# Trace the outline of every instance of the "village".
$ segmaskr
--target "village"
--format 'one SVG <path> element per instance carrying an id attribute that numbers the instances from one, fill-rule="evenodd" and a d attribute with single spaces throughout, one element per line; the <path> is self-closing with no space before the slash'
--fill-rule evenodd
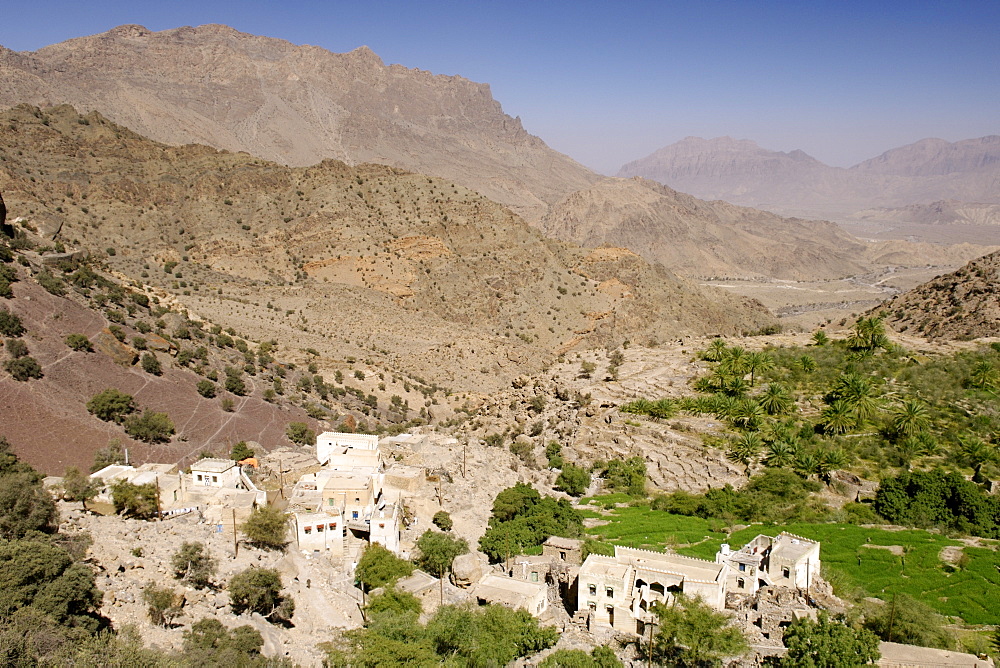
<path id="1" fill-rule="evenodd" d="M 318 436 L 315 448 L 283 449 L 241 461 L 210 456 L 194 461 L 183 471 L 169 464 L 111 464 L 91 474 L 100 488 L 91 505 L 110 504 L 114 483 L 154 484 L 159 497 L 158 517 L 146 522 L 70 511 L 63 530 L 86 529 L 93 533 L 104 592 L 104 613 L 117 623 L 144 621 L 145 610 L 138 590 L 151 579 L 165 579 L 168 554 L 184 540 L 202 538 L 211 551 L 227 556 L 219 570 L 220 578 L 252 564 L 279 569 L 298 605 L 293 628 L 279 630 L 256 614 L 249 621 L 265 638 L 265 654 L 286 656 L 301 665 L 314 665 L 323 660 L 315 645 L 326 633 L 363 626 L 365 600 L 382 590 L 367 591 L 354 572 L 367 546 L 377 543 L 404 560 L 412 556 L 418 536 L 431 526 L 431 516 L 444 505 L 442 472 L 433 473 L 411 453 L 454 448 L 456 439 L 432 433 L 388 436 L 327 432 Z M 652 635 L 658 623 L 654 605 L 670 605 L 678 594 L 699 599 L 717 611 L 728 611 L 759 657 L 782 653 L 782 631 L 798 618 L 816 619 L 819 610 L 838 611 L 839 601 L 821 578 L 820 543 L 785 532 L 773 537 L 761 534 L 743 546 L 722 545 L 713 562 L 672 553 L 615 546 L 613 555 L 585 554 L 583 540 L 552 536 L 542 544 L 541 554 L 514 555 L 495 565 L 475 549 L 456 558 L 444 579 L 418 569 L 396 582 L 395 589 L 415 595 L 427 616 L 443 604 L 490 604 L 525 610 L 543 623 L 560 629 L 564 646 L 582 648 L 604 643 L 627 644 Z M 283 554 L 240 549 L 239 530 L 255 507 L 279 507 L 287 516 L 289 543 Z M 882 665 L 990 665 L 968 655 L 882 642 Z M 227 594 L 189 591 L 183 592 L 185 610 L 177 623 L 229 612 Z M 149 628 L 154 645 L 177 644 L 167 629 Z M 947 663 L 966 656 L 971 662 Z"/>

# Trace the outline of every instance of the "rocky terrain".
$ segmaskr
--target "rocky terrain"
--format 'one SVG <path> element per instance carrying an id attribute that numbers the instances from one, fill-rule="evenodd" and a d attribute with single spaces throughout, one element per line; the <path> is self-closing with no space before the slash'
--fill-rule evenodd
<path id="1" fill-rule="evenodd" d="M 74 39 L 33 52 L 19 53 L 0 47 L 0 106 L 70 103 L 83 112 L 96 111 L 140 134 L 170 144 L 200 143 L 294 166 L 307 166 L 332 158 L 352 164 L 379 163 L 455 181 L 511 208 L 530 221 L 539 219 L 551 202 L 601 178 L 525 131 L 519 120 L 504 114 L 488 85 L 385 63 L 366 46 L 341 55 L 315 47 L 240 32 L 226 26 L 209 25 L 154 32 L 137 25 L 125 25 L 102 34 Z"/>
<path id="2" fill-rule="evenodd" d="M 201 146 L 170 147 L 149 141 L 94 114 L 81 116 L 67 106 L 43 111 L 23 105 L 5 114 L 0 122 L 0 184 L 11 212 L 55 240 L 100 254 L 114 271 L 165 291 L 191 312 L 257 340 L 277 339 L 288 348 L 314 349 L 329 362 L 355 358 L 416 375 L 454 389 L 491 389 L 568 349 L 632 341 L 663 340 L 685 334 L 736 334 L 764 328 L 774 320 L 758 303 L 690 283 L 622 248 L 588 249 L 547 239 L 510 211 L 455 183 L 372 164 L 353 167 L 332 160 L 310 168 L 289 168 L 241 154 L 223 153 Z"/>
<path id="3" fill-rule="evenodd" d="M 936 277 L 930 281 L 885 302 L 874 310 L 885 315 L 887 323 L 898 331 L 911 333 L 933 339 L 953 339 L 966 340 L 975 338 L 1000 336 L 1000 252 L 995 252 L 970 262 L 956 271 Z"/>
<path id="4" fill-rule="evenodd" d="M 618 175 L 623 177 L 642 176 L 705 199 L 719 199 L 789 215 L 842 219 L 865 209 L 921 205 L 943 199 L 994 204 L 1000 203 L 996 184 L 1000 174 L 1000 136 L 989 136 L 951 143 L 938 139 L 924 139 L 913 144 L 897 148 L 847 169 L 828 166 L 800 151 L 786 153 L 767 150 L 750 141 L 722 137 L 708 140 L 690 137 L 623 166 Z"/>
<path id="5" fill-rule="evenodd" d="M 903 207 L 867 209 L 855 213 L 850 217 L 860 220 L 894 223 L 915 223 L 929 225 L 1000 225 L 1000 204 L 988 204 L 964 202 L 953 200 L 939 200 L 928 204 L 915 204 Z"/>

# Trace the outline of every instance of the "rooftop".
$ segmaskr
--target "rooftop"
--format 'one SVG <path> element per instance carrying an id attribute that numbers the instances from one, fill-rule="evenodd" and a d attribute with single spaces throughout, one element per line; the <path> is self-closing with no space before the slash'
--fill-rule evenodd
<path id="1" fill-rule="evenodd" d="M 620 563 L 612 556 L 590 554 L 580 569 L 580 576 L 589 575 L 607 577 L 618 579 L 624 579 L 628 571 L 628 566 Z"/>
<path id="2" fill-rule="evenodd" d="M 546 585 L 521 581 L 506 577 L 491 574 L 484 577 L 475 588 L 475 595 L 479 598 L 492 602 L 517 607 L 546 591 Z"/>
<path id="3" fill-rule="evenodd" d="M 776 556 L 793 561 L 797 561 L 808 554 L 818 543 L 814 541 L 783 532 L 774 538 L 772 545 L 772 558 Z"/>
<path id="4" fill-rule="evenodd" d="M 616 546 L 615 551 L 617 561 L 625 561 L 637 569 L 645 569 L 666 572 L 695 580 L 710 582 L 716 581 L 726 566 L 699 559 L 671 553 L 660 553 Z"/>
<path id="5" fill-rule="evenodd" d="M 579 540 L 556 536 L 550 536 L 542 545 L 553 547 L 557 549 L 566 549 L 573 550 L 581 548 L 583 541 Z"/>
<path id="6" fill-rule="evenodd" d="M 190 466 L 191 470 L 195 470 L 207 472 L 225 472 L 236 466 L 236 462 L 230 459 L 212 458 L 205 458 L 195 462 Z"/>

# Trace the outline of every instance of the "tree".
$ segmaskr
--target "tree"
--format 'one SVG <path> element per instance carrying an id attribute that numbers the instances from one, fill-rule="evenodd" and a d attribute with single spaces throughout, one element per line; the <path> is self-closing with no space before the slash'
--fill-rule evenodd
<path id="1" fill-rule="evenodd" d="M 181 607 L 178 603 L 175 591 L 169 587 L 159 587 L 150 581 L 143 590 L 143 599 L 148 605 L 147 611 L 151 621 L 157 626 L 169 627 L 173 619 L 181 613 Z"/>
<path id="2" fill-rule="evenodd" d="M 148 443 L 168 442 L 175 431 L 174 424 L 166 413 L 155 412 L 147 410 L 140 415 L 129 418 L 125 424 L 126 433 L 135 438 Z"/>
<path id="3" fill-rule="evenodd" d="M 121 515 L 142 519 L 147 519 L 155 515 L 159 508 L 159 500 L 155 483 L 148 483 L 137 485 L 121 479 L 112 486 L 112 497 L 116 512 Z"/>
<path id="4" fill-rule="evenodd" d="M 613 491 L 624 492 L 632 496 L 645 496 L 646 468 L 644 459 L 640 457 L 634 457 L 626 460 L 614 459 L 601 467 L 601 477 L 605 479 L 606 486 Z"/>
<path id="5" fill-rule="evenodd" d="M 355 570 L 356 576 L 366 589 L 370 589 L 384 586 L 393 583 L 400 578 L 409 576 L 412 572 L 414 567 L 411 562 L 401 559 L 379 543 L 372 543 L 366 547 Z"/>
<path id="6" fill-rule="evenodd" d="M 190 629 L 184 631 L 183 660 L 186 665 L 195 666 L 251 666 L 266 665 L 261 659 L 260 652 L 264 642 L 263 638 L 259 631 L 248 625 L 243 625 L 229 630 L 216 618 L 204 618 L 191 625 Z M 280 665 L 267 660 L 266 666 Z"/>
<path id="7" fill-rule="evenodd" d="M 812 338 L 814 345 L 819 346 L 823 346 L 829 343 L 829 337 L 825 330 L 819 329 L 813 333 Z"/>
<path id="8" fill-rule="evenodd" d="M 587 489 L 591 482 L 591 475 L 588 470 L 570 463 L 566 463 L 563 467 L 555 482 L 556 487 L 573 496 L 581 496 Z"/>
<path id="9" fill-rule="evenodd" d="M 621 668 L 623 664 L 615 655 L 613 650 L 606 645 L 593 648 L 591 654 L 579 649 L 573 650 L 561 649 L 554 652 L 539 664 L 537 668 Z"/>
<path id="10" fill-rule="evenodd" d="M 234 367 L 226 366 L 225 371 L 226 379 L 224 385 L 226 390 L 238 396 L 242 396 L 246 394 L 246 386 L 242 376 L 242 371 Z"/>
<path id="11" fill-rule="evenodd" d="M 970 376 L 967 381 L 967 385 L 976 389 L 985 390 L 996 389 L 1000 382 L 1000 375 L 993 363 L 987 360 L 981 360 L 973 366 Z"/>
<path id="12" fill-rule="evenodd" d="M 24 334 L 25 330 L 21 318 L 15 314 L 11 313 L 5 306 L 0 309 L 0 335 L 13 338 L 19 337 Z"/>
<path id="13" fill-rule="evenodd" d="M 847 341 L 848 347 L 864 355 L 870 355 L 880 349 L 888 349 L 891 344 L 886 333 L 883 319 L 875 316 L 858 318 Z"/>
<path id="14" fill-rule="evenodd" d="M 125 457 L 120 440 L 116 438 L 109 441 L 108 445 L 96 451 L 94 455 L 94 459 L 90 469 L 92 473 L 100 470 L 111 464 L 121 464 L 125 462 Z"/>
<path id="15" fill-rule="evenodd" d="M 870 631 L 884 641 L 944 649 L 954 649 L 957 640 L 954 633 L 947 628 L 948 620 L 927 605 L 904 594 L 899 594 L 889 603 L 871 603 L 866 606 L 864 616 L 864 628 Z"/>
<path id="16" fill-rule="evenodd" d="M 746 354 L 745 365 L 746 369 L 750 374 L 750 382 L 751 386 L 755 383 L 756 375 L 761 372 L 772 369 L 775 365 L 774 360 L 770 355 L 762 351 L 754 351 Z"/>
<path id="17" fill-rule="evenodd" d="M 233 447 L 230 454 L 230 458 L 235 461 L 241 461 L 255 456 L 255 453 L 245 441 L 238 441 Z"/>
<path id="18" fill-rule="evenodd" d="M 211 381 L 207 379 L 202 379 L 197 383 L 196 388 L 198 392 L 202 397 L 209 398 L 214 398 L 216 395 L 216 385 Z"/>
<path id="19" fill-rule="evenodd" d="M 316 441 L 316 435 L 313 430 L 309 429 L 307 424 L 302 422 L 290 422 L 286 430 L 286 436 L 294 443 L 301 445 L 315 445 Z"/>
<path id="20" fill-rule="evenodd" d="M 78 501 L 82 503 L 83 510 L 87 511 L 86 502 L 98 494 L 99 488 L 98 483 L 89 476 L 84 474 L 76 467 L 68 467 L 64 475 L 62 486 L 63 492 L 65 497 L 72 501 Z"/>
<path id="21" fill-rule="evenodd" d="M 216 565 L 215 561 L 208 552 L 204 543 L 196 542 L 184 542 L 179 550 L 171 557 L 171 565 L 173 569 L 175 578 L 191 585 L 197 589 L 201 589 L 209 586 L 215 573 Z"/>
<path id="22" fill-rule="evenodd" d="M 419 614 L 423 608 L 419 598 L 408 592 L 402 592 L 390 587 L 381 593 L 370 598 L 365 610 L 369 617 L 387 614 L 396 615 L 400 614 L 413 613 Z"/>
<path id="23" fill-rule="evenodd" d="M 280 574 L 274 569 L 251 567 L 233 576 L 230 580 L 227 588 L 230 594 L 233 610 L 237 615 L 246 612 L 257 612 L 273 623 L 279 623 L 290 620 L 294 611 L 294 602 L 292 598 L 281 594 L 282 584 Z"/>
<path id="24" fill-rule="evenodd" d="M 708 348 L 702 354 L 702 356 L 705 360 L 710 361 L 719 362 L 724 358 L 727 347 L 726 342 L 720 338 L 715 338 L 710 344 Z"/>
<path id="25" fill-rule="evenodd" d="M 754 431 L 744 433 L 736 440 L 731 445 L 726 454 L 731 461 L 742 464 L 745 468 L 745 472 L 749 479 L 753 467 L 759 459 L 764 443 L 759 433 Z"/>
<path id="26" fill-rule="evenodd" d="M 88 338 L 82 334 L 77 333 L 68 335 L 65 339 L 66 345 L 75 351 L 82 352 L 93 352 L 93 348 Z"/>
<path id="27" fill-rule="evenodd" d="M 985 481 L 982 471 L 984 465 L 997 461 L 997 451 L 995 447 L 987 444 L 981 439 L 972 435 L 963 434 L 958 437 L 959 446 L 958 457 L 962 463 L 973 469 L 972 482 L 981 483 Z"/>
<path id="28" fill-rule="evenodd" d="M 892 409 L 891 416 L 891 424 L 892 432 L 898 437 L 910 437 L 929 429 L 931 423 L 929 411 L 925 403 L 915 398 L 905 398 L 901 403 Z"/>
<path id="29" fill-rule="evenodd" d="M 841 434 L 849 431 L 856 422 L 854 412 L 849 404 L 844 399 L 836 399 L 822 410 L 821 415 L 821 423 L 825 432 L 829 434 Z"/>
<path id="30" fill-rule="evenodd" d="M 162 368 L 158 359 L 154 353 L 147 352 L 142 355 L 141 364 L 142 369 L 146 372 L 157 376 L 162 375 Z"/>
<path id="31" fill-rule="evenodd" d="M 450 515 L 447 511 L 441 510 L 436 512 L 432 518 L 432 523 L 443 531 L 450 531 L 453 526 L 453 521 Z"/>
<path id="32" fill-rule="evenodd" d="M 288 524 L 286 514 L 272 506 L 264 505 L 255 508 L 240 528 L 250 544 L 267 549 L 284 549 L 286 544 Z"/>
<path id="33" fill-rule="evenodd" d="M 437 574 L 442 581 L 442 588 L 444 575 L 449 571 L 455 558 L 460 555 L 468 552 L 469 548 L 466 540 L 428 529 L 420 537 L 415 543 L 419 553 L 417 564 L 426 571 Z"/>
<path id="34" fill-rule="evenodd" d="M 4 368 L 15 380 L 23 382 L 32 379 L 39 379 L 43 377 L 42 367 L 33 357 L 25 356 L 9 360 L 4 364 Z"/>
<path id="35" fill-rule="evenodd" d="M 859 666 L 875 663 L 880 657 L 877 637 L 869 631 L 864 629 L 857 631 L 839 622 L 831 620 L 825 612 L 820 612 L 818 621 L 814 622 L 806 617 L 793 621 L 784 634 L 784 642 L 788 653 L 779 661 L 782 668 L 835 668 Z"/>
<path id="36" fill-rule="evenodd" d="M 770 383 L 765 388 L 758 398 L 758 402 L 763 410 L 770 416 L 787 413 L 793 404 L 792 398 L 787 388 L 783 385 L 779 383 Z"/>
<path id="37" fill-rule="evenodd" d="M 109 388 L 91 397 L 86 406 L 88 411 L 100 419 L 106 421 L 112 421 L 120 424 L 124 422 L 126 418 L 136 410 L 135 400 L 132 396 L 113 388 Z"/>
<path id="38" fill-rule="evenodd" d="M 768 445 L 768 451 L 765 460 L 765 465 L 769 467 L 788 467 L 794 464 L 796 456 L 796 450 L 795 446 L 783 440 L 779 440 L 773 442 Z"/>
<path id="39" fill-rule="evenodd" d="M 698 598 L 692 599 L 679 594 L 671 605 L 654 604 L 653 610 L 659 620 L 659 629 L 653 638 L 652 653 L 654 658 L 671 665 L 684 666 L 707 666 L 718 665 L 723 657 L 741 655 L 749 648 L 740 630 L 729 625 L 729 617 L 712 609 Z"/>

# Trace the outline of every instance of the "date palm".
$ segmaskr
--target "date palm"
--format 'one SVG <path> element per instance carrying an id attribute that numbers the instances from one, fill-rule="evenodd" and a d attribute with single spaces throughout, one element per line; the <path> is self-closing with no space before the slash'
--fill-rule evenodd
<path id="1" fill-rule="evenodd" d="M 910 397 L 905 399 L 892 409 L 891 418 L 892 431 L 899 437 L 911 437 L 928 430 L 931 424 L 930 412 L 926 404 L 918 399 Z"/>
<path id="2" fill-rule="evenodd" d="M 829 434 L 839 434 L 846 433 L 856 422 L 856 416 L 851 406 L 844 399 L 836 399 L 822 410 L 821 415 L 821 421 L 824 431 Z"/>
<path id="3" fill-rule="evenodd" d="M 762 424 L 765 416 L 765 411 L 755 399 L 751 397 L 744 397 L 739 399 L 735 408 L 731 416 L 734 425 L 743 429 L 754 431 L 758 430 Z"/>
<path id="4" fill-rule="evenodd" d="M 762 351 L 754 351 L 747 354 L 745 358 L 745 365 L 747 370 L 750 374 L 750 381 L 751 387 L 755 382 L 756 375 L 760 372 L 772 369 L 775 365 L 774 360 L 770 355 Z"/>
<path id="5" fill-rule="evenodd" d="M 832 395 L 846 402 L 851 408 L 855 415 L 855 426 L 859 427 L 864 424 L 872 421 L 880 408 L 881 400 L 870 379 L 855 373 L 845 373 L 838 380 Z"/>
<path id="6" fill-rule="evenodd" d="M 982 473 L 982 469 L 987 463 L 997 462 L 997 451 L 995 447 L 988 444 L 978 437 L 971 435 L 963 435 L 958 437 L 959 447 L 958 456 L 961 462 L 973 469 L 972 482 L 980 483 L 985 480 Z"/>
<path id="7" fill-rule="evenodd" d="M 783 385 L 779 383 L 770 383 L 765 388 L 763 392 L 758 396 L 758 400 L 761 406 L 768 415 L 778 415 L 788 412 L 793 403 L 791 396 L 787 388 Z"/>
<path id="8" fill-rule="evenodd" d="M 772 468 L 792 466 L 795 462 L 797 449 L 792 443 L 782 440 L 778 440 L 769 444 L 767 454 L 765 458 L 765 465 Z"/>
<path id="9" fill-rule="evenodd" d="M 727 348 L 727 346 L 724 340 L 720 338 L 716 338 L 711 342 L 706 350 L 702 353 L 702 357 L 707 360 L 717 362 L 721 361 L 725 355 Z"/>
<path id="10" fill-rule="evenodd" d="M 968 381 L 968 385 L 974 388 L 986 390 L 989 389 L 995 389 L 1000 382 L 1000 375 L 994 365 L 989 360 L 981 360 L 974 365 Z"/>
<path id="11" fill-rule="evenodd" d="M 764 443 L 759 433 L 755 431 L 751 431 L 743 434 L 731 444 L 730 448 L 727 452 L 727 456 L 731 461 L 742 464 L 745 468 L 746 475 L 750 477 L 753 466 L 759 459 L 764 446 Z"/>

